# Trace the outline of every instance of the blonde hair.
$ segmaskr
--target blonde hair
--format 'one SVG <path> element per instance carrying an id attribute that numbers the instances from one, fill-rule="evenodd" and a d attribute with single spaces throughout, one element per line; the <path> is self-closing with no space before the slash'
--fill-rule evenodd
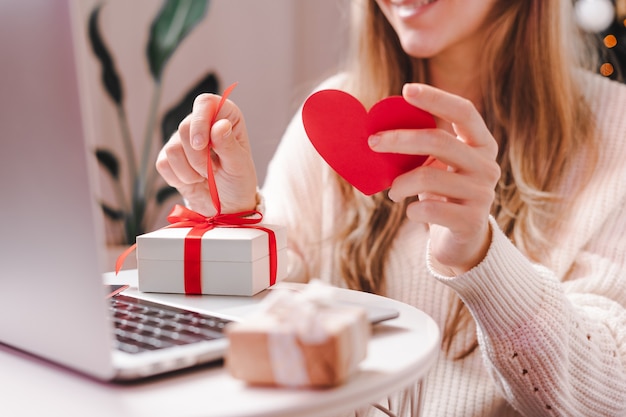
<path id="1" fill-rule="evenodd" d="M 576 38 L 580 33 L 574 26 L 570 1 L 518 0 L 497 0 L 490 14 L 481 71 L 483 117 L 499 145 L 498 161 L 503 170 L 492 211 L 500 227 L 531 260 L 540 262 L 568 209 L 558 189 L 570 174 L 573 156 L 584 155 L 593 162 L 596 151 L 593 139 L 593 122 L 587 105 L 582 96 L 578 69 L 588 60 L 590 48 Z M 404 221 L 407 202 L 397 204 L 391 202 L 384 192 L 370 197 L 363 196 L 337 176 L 347 214 L 342 216 L 344 223 L 336 237 L 340 249 L 336 252 L 343 279 L 350 288 L 385 294 L 384 264 L 395 235 Z M 360 0 L 353 3 L 354 29 L 347 89 L 368 107 L 381 98 L 400 93 L 404 82 L 428 82 L 425 60 L 412 58 L 404 52 L 396 35 L 374 0 Z M 451 307 L 443 333 L 444 346 L 448 352 L 457 329 L 472 322 L 469 312 L 457 297 Z M 456 357 L 461 357 L 472 352 L 477 345 L 476 341 Z"/>

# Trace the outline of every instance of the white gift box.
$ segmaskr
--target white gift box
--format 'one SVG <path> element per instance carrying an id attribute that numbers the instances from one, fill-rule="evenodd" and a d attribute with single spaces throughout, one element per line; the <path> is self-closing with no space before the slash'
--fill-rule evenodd
<path id="1" fill-rule="evenodd" d="M 242 227 L 218 227 L 203 233 L 201 244 L 201 278 L 202 294 L 251 296 L 270 286 L 270 257 L 268 232 L 259 229 Z M 138 285 L 139 291 L 166 293 L 185 293 L 184 276 L 184 241 L 191 228 L 163 228 L 137 237 L 137 253 Z M 287 235 L 285 226 L 259 224 L 257 225 L 273 230 L 276 238 L 276 254 L 277 260 L 276 283 L 287 276 Z"/>

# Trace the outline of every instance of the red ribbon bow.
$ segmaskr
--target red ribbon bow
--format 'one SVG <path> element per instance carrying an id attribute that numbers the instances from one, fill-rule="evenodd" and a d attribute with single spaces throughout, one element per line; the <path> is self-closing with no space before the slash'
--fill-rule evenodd
<path id="1" fill-rule="evenodd" d="M 186 294 L 202 294 L 201 267 L 201 243 L 203 234 L 217 227 L 252 228 L 264 231 L 268 234 L 269 248 L 270 272 L 269 286 L 274 285 L 276 281 L 277 265 L 276 240 L 274 230 L 258 225 L 262 220 L 262 213 L 254 210 L 222 215 L 220 202 L 209 153 L 207 160 L 207 181 L 212 201 L 217 214 L 208 217 L 177 204 L 169 214 L 167 218 L 170 224 L 164 228 L 178 228 L 191 227 L 184 240 L 184 285 Z M 212 126 L 225 100 L 236 85 L 236 82 L 226 89 L 215 111 L 211 124 Z M 118 257 L 115 270 L 117 274 L 121 268 L 125 259 L 135 248 L 137 244 L 134 244 Z"/>

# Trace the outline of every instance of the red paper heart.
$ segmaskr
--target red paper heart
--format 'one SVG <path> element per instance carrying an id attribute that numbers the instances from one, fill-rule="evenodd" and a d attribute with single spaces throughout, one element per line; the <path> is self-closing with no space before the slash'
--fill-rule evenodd
<path id="1" fill-rule="evenodd" d="M 389 188 L 396 177 L 423 164 L 428 156 L 373 152 L 370 148 L 367 140 L 372 134 L 386 130 L 432 128 L 436 127 L 434 118 L 428 113 L 411 105 L 400 96 L 388 97 L 376 103 L 368 112 L 360 102 L 348 93 L 338 90 L 322 90 L 311 95 L 304 104 L 302 116 L 305 130 L 314 147 L 329 165 L 341 176 L 364 194 L 371 195 Z"/>

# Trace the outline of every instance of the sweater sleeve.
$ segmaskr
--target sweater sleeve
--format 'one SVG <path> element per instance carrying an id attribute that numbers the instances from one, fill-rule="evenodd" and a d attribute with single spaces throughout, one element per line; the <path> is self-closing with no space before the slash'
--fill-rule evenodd
<path id="1" fill-rule="evenodd" d="M 314 148 L 307 136 L 302 121 L 302 108 L 300 108 L 289 124 L 269 165 L 262 191 L 265 202 L 264 221 L 287 226 L 288 234 L 289 280 L 305 282 L 311 278 L 320 276 L 320 265 L 319 260 L 323 255 L 324 222 L 329 216 L 325 209 L 333 203 L 324 199 L 328 193 L 331 170 Z M 345 78 L 345 74 L 338 74 L 324 81 L 315 89 L 338 88 Z"/>
<path id="2" fill-rule="evenodd" d="M 486 257 L 477 267 L 458 277 L 447 277 L 435 274 L 436 278 L 453 288 L 467 305 L 477 324 L 478 339 L 484 361 L 492 377 L 510 403 L 525 416 L 626 416 L 626 217 L 621 214 L 621 204 L 597 233 L 577 255 L 577 259 L 563 283 L 554 274 L 544 267 L 532 263 L 507 239 L 492 218 L 493 241 Z"/>
<path id="3" fill-rule="evenodd" d="M 626 217 L 623 212 L 626 202 L 626 167 L 623 162 L 626 152 L 624 108 L 626 104 L 626 87 L 596 74 L 588 74 L 584 84 L 586 97 L 595 115 L 600 155 L 592 178 L 583 191 L 571 201 L 572 213 L 566 229 L 560 233 L 559 242 L 547 257 L 551 268 L 531 263 L 500 230 L 491 218 L 493 237 L 487 256 L 477 267 L 458 277 L 435 276 L 456 291 L 468 307 L 476 322 L 478 340 L 486 367 L 508 401 L 525 416 L 626 416 Z"/>
<path id="4" fill-rule="evenodd" d="M 271 224 L 280 224 L 287 227 L 289 268 L 288 280 L 306 282 L 312 275 L 316 275 L 313 264 L 308 261 L 317 258 L 312 238 L 320 235 L 321 220 L 320 199 L 315 197 L 320 193 L 322 178 L 321 174 L 322 166 L 313 154 L 315 151 L 310 144 L 306 142 L 306 136 L 297 114 L 288 127 L 269 165 L 262 191 L 265 202 L 264 221 Z"/>

